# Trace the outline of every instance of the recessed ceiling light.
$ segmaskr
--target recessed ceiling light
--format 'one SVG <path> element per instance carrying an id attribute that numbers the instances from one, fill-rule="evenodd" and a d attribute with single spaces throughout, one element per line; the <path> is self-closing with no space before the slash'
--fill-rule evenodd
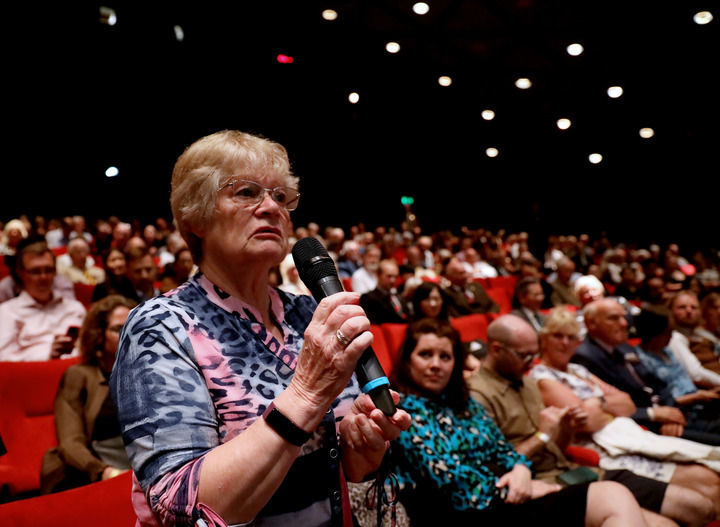
<path id="1" fill-rule="evenodd" d="M 105 174 L 106 177 L 111 178 L 116 176 L 119 174 L 119 170 L 116 166 L 111 166 L 106 169 Z"/>
<path id="2" fill-rule="evenodd" d="M 653 129 L 649 127 L 644 127 L 639 130 L 639 134 L 642 138 L 647 139 L 653 137 L 655 133 Z"/>
<path id="3" fill-rule="evenodd" d="M 331 9 L 326 9 L 322 11 L 322 18 L 328 21 L 333 21 L 337 19 L 338 15 L 338 14 L 335 10 Z"/>
<path id="4" fill-rule="evenodd" d="M 570 119 L 564 118 L 559 118 L 556 123 L 557 127 L 561 130 L 567 130 L 571 125 L 572 124 Z"/>
<path id="5" fill-rule="evenodd" d="M 438 78 L 438 82 L 441 86 L 446 87 L 450 86 L 453 82 L 451 77 L 449 76 L 443 75 Z"/>
<path id="6" fill-rule="evenodd" d="M 495 115 L 494 111 L 490 109 L 486 109 L 481 112 L 481 117 L 485 120 L 489 120 L 487 121 L 494 119 Z"/>
<path id="7" fill-rule="evenodd" d="M 399 43 L 395 42 L 388 42 L 385 46 L 386 51 L 392 54 L 398 53 L 400 51 L 400 47 Z"/>
<path id="8" fill-rule="evenodd" d="M 532 86 L 532 82 L 527 78 L 518 78 L 515 82 L 515 86 L 520 89 L 527 89 L 531 87 Z"/>
<path id="9" fill-rule="evenodd" d="M 588 156 L 590 163 L 594 164 L 598 164 L 602 161 L 603 157 L 601 154 L 597 153 L 593 153 Z"/>
<path id="10" fill-rule="evenodd" d="M 609 97 L 614 99 L 618 98 L 622 96 L 624 91 L 622 87 L 620 86 L 612 86 L 607 89 L 607 93 Z"/>
<path id="11" fill-rule="evenodd" d="M 498 156 L 499 152 L 497 148 L 493 147 L 490 147 L 486 149 L 486 155 L 489 157 L 493 158 Z"/>
<path id="12" fill-rule="evenodd" d="M 418 2 L 414 4 L 412 8 L 415 13 L 419 15 L 423 15 L 428 13 L 429 11 L 429 6 L 427 3 L 423 2 Z"/>
<path id="13" fill-rule="evenodd" d="M 356 92 L 352 92 L 348 95 L 348 99 L 350 103 L 355 104 L 359 101 L 359 94 Z"/>
<path id="14" fill-rule="evenodd" d="M 693 19 L 696 24 L 703 25 L 710 23 L 713 19 L 712 13 L 708 11 L 700 11 L 693 16 Z"/>
<path id="15" fill-rule="evenodd" d="M 572 56 L 578 56 L 582 54 L 584 50 L 583 46 L 578 43 L 574 43 L 569 45 L 566 49 L 568 54 Z"/>

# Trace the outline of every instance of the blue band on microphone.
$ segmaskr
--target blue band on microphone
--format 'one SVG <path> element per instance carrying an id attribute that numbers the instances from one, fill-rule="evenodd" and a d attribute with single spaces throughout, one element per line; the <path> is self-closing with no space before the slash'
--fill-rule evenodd
<path id="1" fill-rule="evenodd" d="M 379 386 L 386 385 L 390 385 L 389 381 L 387 377 L 383 376 L 370 381 L 362 388 L 363 393 L 368 393 L 372 390 Z"/>

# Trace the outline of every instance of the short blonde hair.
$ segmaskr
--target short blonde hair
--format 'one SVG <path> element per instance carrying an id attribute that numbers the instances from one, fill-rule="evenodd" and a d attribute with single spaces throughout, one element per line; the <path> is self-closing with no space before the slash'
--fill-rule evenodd
<path id="1" fill-rule="evenodd" d="M 202 246 L 201 239 L 193 230 L 207 228 L 213 217 L 219 187 L 234 176 L 243 177 L 251 177 L 261 174 L 277 176 L 286 180 L 286 185 L 297 187 L 298 179 L 292 176 L 287 151 L 282 145 L 258 136 L 233 130 L 224 130 L 201 138 L 188 147 L 179 157 L 173 170 L 170 201 L 172 211 L 180 233 L 189 246 L 195 262 L 202 262 Z"/>
<path id="2" fill-rule="evenodd" d="M 574 332 L 575 336 L 579 336 L 581 329 L 580 325 L 575 315 L 563 306 L 558 306 L 550 310 L 539 333 L 542 336 L 561 331 L 569 331 Z"/>

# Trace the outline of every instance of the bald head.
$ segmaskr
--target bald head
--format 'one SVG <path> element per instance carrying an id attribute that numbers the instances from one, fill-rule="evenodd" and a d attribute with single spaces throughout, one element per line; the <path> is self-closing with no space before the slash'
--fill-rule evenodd
<path id="1" fill-rule="evenodd" d="M 533 340 L 537 340 L 537 333 L 528 323 L 519 317 L 509 314 L 501 316 L 495 320 L 488 326 L 487 335 L 488 342 L 495 341 L 512 346 L 516 345 L 519 340 L 529 339 Z"/>
<path id="2" fill-rule="evenodd" d="M 514 315 L 508 314 L 500 317 L 491 323 L 488 327 L 487 337 L 489 350 L 484 362 L 487 368 L 493 370 L 500 375 L 509 379 L 521 379 L 531 366 L 533 361 L 538 355 L 539 347 L 537 333 L 526 321 Z"/>

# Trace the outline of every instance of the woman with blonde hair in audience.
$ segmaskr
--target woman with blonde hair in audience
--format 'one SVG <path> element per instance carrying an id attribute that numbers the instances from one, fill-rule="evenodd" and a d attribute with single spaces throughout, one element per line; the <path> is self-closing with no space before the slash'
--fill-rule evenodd
<path id="1" fill-rule="evenodd" d="M 393 444 L 393 459 L 401 488 L 400 501 L 408 512 L 413 526 L 434 525 L 487 525 L 504 522 L 508 525 L 520 525 L 532 520 L 557 526 L 646 525 L 635 499 L 626 488 L 615 482 L 597 482 L 566 487 L 533 480 L 529 461 L 512 447 L 480 404 L 469 397 L 462 374 L 465 353 L 458 334 L 448 322 L 424 318 L 408 327 L 395 384 L 404 394 L 398 404 L 412 416 L 412 424 Z"/>
<path id="2" fill-rule="evenodd" d="M 92 305 L 85 317 L 78 338 L 78 344 L 81 354 L 80 364 L 69 367 L 63 375 L 54 404 L 54 414 L 59 446 L 50 449 L 44 456 L 41 472 L 41 488 L 44 493 L 62 490 L 113 477 L 130 468 L 122 440 L 115 406 L 109 395 L 108 381 L 116 354 L 120 332 L 130 311 L 137 303 L 119 295 L 110 295 Z"/>
<path id="3" fill-rule="evenodd" d="M 18 246 L 22 240 L 28 237 L 28 231 L 24 223 L 19 219 L 12 219 L 5 225 L 2 232 L 2 236 L 0 240 L 0 255 L 9 256 L 13 256 L 16 254 Z"/>
<path id="4" fill-rule="evenodd" d="M 663 514 L 696 525 L 702 525 L 720 514 L 720 478 L 716 472 L 720 467 L 718 456 L 720 449 L 678 438 L 662 436 L 643 430 L 630 417 L 637 409 L 629 395 L 602 381 L 581 365 L 569 362 L 579 342 L 580 327 L 574 315 L 561 306 L 551 310 L 540 333 L 540 362 L 529 373 L 537 382 L 546 406 L 569 407 L 583 407 L 588 417 L 576 432 L 587 439 L 587 445 L 599 451 L 601 456 L 600 467 L 608 469 L 626 469 L 643 476 L 669 483 Z M 678 462 L 663 461 L 674 457 Z M 703 466 L 692 460 L 708 464 Z"/>

